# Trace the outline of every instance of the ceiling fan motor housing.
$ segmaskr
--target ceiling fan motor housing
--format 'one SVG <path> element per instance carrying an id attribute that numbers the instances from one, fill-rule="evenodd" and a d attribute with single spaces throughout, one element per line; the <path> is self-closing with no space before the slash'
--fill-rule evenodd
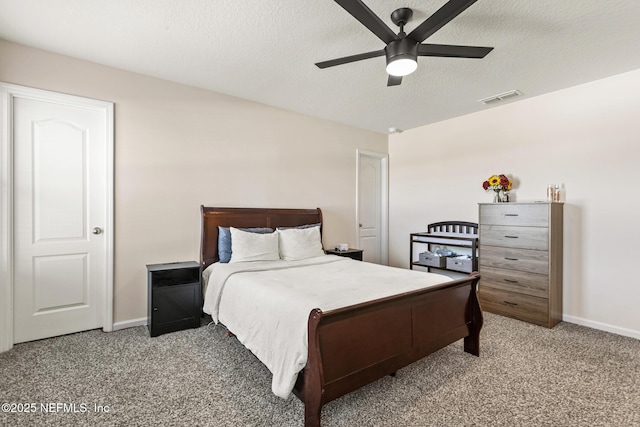
<path id="1" fill-rule="evenodd" d="M 394 40 L 385 47 L 386 60 L 387 66 L 391 63 L 398 60 L 405 59 L 417 61 L 418 47 L 419 43 L 407 37 L 405 37 L 398 40 Z"/>

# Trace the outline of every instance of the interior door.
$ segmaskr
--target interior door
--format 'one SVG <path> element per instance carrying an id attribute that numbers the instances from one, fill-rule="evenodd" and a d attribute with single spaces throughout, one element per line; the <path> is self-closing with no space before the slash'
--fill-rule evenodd
<path id="1" fill-rule="evenodd" d="M 14 343 L 22 342 L 103 327 L 108 271 L 107 237 L 108 209 L 112 205 L 108 200 L 108 138 L 110 133 L 104 111 L 68 103 L 23 97 L 16 97 L 13 102 L 14 198 L 13 224 L 14 242 L 14 323 Z"/>
<path id="2" fill-rule="evenodd" d="M 387 264 L 387 256 L 386 247 L 387 243 L 386 228 L 386 155 L 375 153 L 358 152 L 358 202 L 358 241 L 359 249 L 363 249 L 363 261 L 383 264 Z"/>

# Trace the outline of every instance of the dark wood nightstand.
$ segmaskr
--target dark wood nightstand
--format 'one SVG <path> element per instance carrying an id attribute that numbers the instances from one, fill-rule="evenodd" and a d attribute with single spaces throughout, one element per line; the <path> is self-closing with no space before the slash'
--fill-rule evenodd
<path id="1" fill-rule="evenodd" d="M 202 307 L 201 274 L 201 267 L 199 263 L 194 261 L 147 265 L 148 275 L 148 315 L 147 324 L 151 337 L 180 330 L 199 327 Z"/>
<path id="2" fill-rule="evenodd" d="M 335 255 L 351 258 L 355 260 L 362 261 L 363 259 L 363 250 L 350 248 L 346 251 L 342 251 L 335 249 L 326 249 L 325 252 L 326 254 Z"/>

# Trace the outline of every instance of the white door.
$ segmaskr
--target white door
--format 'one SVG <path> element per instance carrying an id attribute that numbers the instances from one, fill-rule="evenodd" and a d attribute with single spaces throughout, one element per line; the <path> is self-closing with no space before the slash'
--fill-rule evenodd
<path id="1" fill-rule="evenodd" d="M 111 245 L 109 240 L 112 204 L 109 199 L 111 190 L 109 165 L 112 161 L 109 124 L 111 113 L 105 114 L 104 108 L 89 107 L 66 100 L 58 94 L 55 102 L 40 98 L 14 96 L 12 105 L 13 121 L 13 287 L 13 342 L 17 343 L 102 327 L 110 329 L 112 325 L 105 325 L 105 310 L 112 306 L 104 302 L 111 297 L 110 283 Z"/>
<path id="2" fill-rule="evenodd" d="M 387 242 L 387 156 L 383 154 L 358 151 L 357 176 L 357 220 L 359 249 L 363 249 L 363 260 L 367 262 L 388 264 Z"/>

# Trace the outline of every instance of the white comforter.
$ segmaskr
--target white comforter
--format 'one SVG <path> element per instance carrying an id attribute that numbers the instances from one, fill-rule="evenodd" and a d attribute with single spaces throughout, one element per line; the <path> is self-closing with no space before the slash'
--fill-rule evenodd
<path id="1" fill-rule="evenodd" d="M 272 392 L 282 398 L 288 398 L 294 386 L 298 372 L 305 367 L 307 359 L 307 329 L 308 317 L 312 309 L 317 308 L 325 311 L 434 285 L 452 280 L 446 276 L 378 265 L 330 255 L 298 261 L 274 261 L 227 264 L 214 263 L 203 272 L 206 286 L 204 309 L 216 323 L 220 322 L 233 332 L 241 343 L 256 355 L 273 374 Z"/>

